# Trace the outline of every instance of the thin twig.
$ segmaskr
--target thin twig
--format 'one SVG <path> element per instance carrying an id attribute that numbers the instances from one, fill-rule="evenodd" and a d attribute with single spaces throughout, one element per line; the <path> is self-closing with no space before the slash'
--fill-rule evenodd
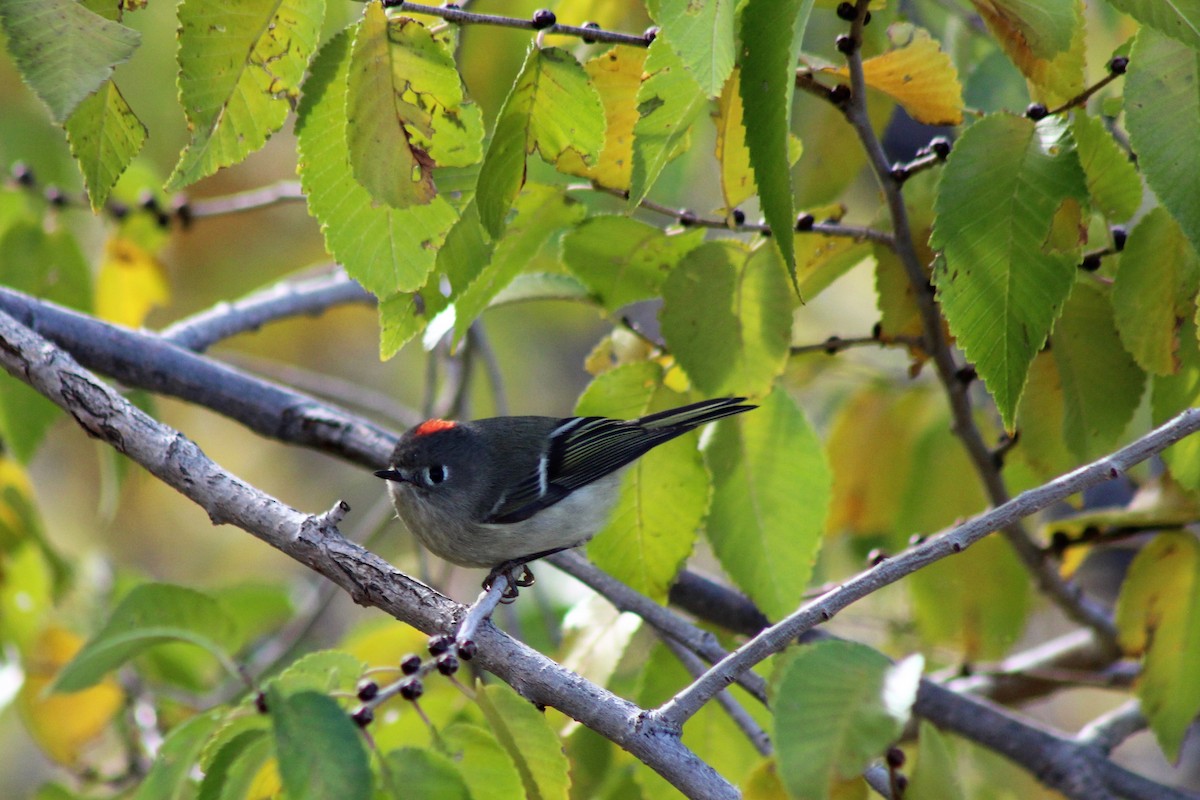
<path id="1" fill-rule="evenodd" d="M 648 46 L 653 37 L 609 31 L 596 27 L 581 27 L 561 24 L 539 25 L 532 19 L 471 12 L 447 5 L 438 7 L 396 0 L 384 0 L 384 7 L 404 12 L 439 17 L 449 22 L 460 24 L 477 24 L 537 31 L 543 34 L 554 34 L 574 36 L 589 42 L 599 42 L 644 47 Z"/>
<path id="2" fill-rule="evenodd" d="M 798 611 L 755 636 L 657 711 L 671 724 L 680 726 L 734 677 L 787 646 L 800 634 L 832 618 L 838 611 L 923 567 L 960 552 L 988 535 L 1078 492 L 1118 476 L 1130 468 L 1200 429 L 1200 412 L 1200 408 L 1186 410 L 1122 449 L 1040 486 L 1022 493 L 1015 498 L 964 523 L 931 537 L 843 583 L 838 589 L 801 607 Z"/>
<path id="3" fill-rule="evenodd" d="M 1096 748 L 1105 754 L 1109 753 L 1132 735 L 1145 729 L 1148 723 L 1141 709 L 1140 701 L 1134 698 L 1093 720 L 1081 729 L 1075 739 L 1081 744 Z"/>
<path id="4" fill-rule="evenodd" d="M 305 202 L 306 198 L 299 181 L 281 181 L 262 187 L 232 194 L 187 201 L 187 215 L 194 219 L 208 218 L 263 208 L 284 203 Z"/>

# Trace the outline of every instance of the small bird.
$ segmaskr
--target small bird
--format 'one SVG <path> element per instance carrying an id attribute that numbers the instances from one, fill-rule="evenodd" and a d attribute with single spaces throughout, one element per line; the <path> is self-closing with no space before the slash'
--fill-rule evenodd
<path id="1" fill-rule="evenodd" d="M 498 417 L 465 422 L 430 419 L 403 433 L 393 451 L 390 468 L 373 473 L 387 481 L 392 502 L 407 527 L 433 554 L 461 566 L 492 568 L 485 587 L 501 572 L 511 577 L 518 567 L 531 582 L 526 563 L 585 543 L 603 527 L 618 496 L 621 470 L 651 449 L 703 424 L 753 409 L 742 396 L 703 401 L 628 421 L 593 416 L 560 418 L 537 416 Z M 510 579 L 510 586 L 529 584 Z"/>

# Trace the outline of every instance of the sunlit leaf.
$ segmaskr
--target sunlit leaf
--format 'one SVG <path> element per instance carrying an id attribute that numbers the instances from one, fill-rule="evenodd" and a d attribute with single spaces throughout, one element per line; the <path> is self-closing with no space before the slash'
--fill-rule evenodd
<path id="1" fill-rule="evenodd" d="M 1065 102 L 1081 92 L 1084 85 L 1085 41 L 1084 7 L 1083 0 L 971 0 L 974 6 L 1004 51 L 1027 79 L 1034 97 L 1049 106 L 1055 106 Z"/>
<path id="2" fill-rule="evenodd" d="M 139 327 L 151 309 L 166 304 L 170 298 L 169 289 L 161 265 L 154 256 L 130 240 L 111 237 L 106 243 L 104 254 L 96 280 L 96 315 L 103 319 L 129 327 Z"/>
<path id="3" fill-rule="evenodd" d="M 471 800 L 507 800 L 524 797 L 523 787 L 520 774 L 514 762 L 492 734 L 481 726 L 462 721 L 456 721 L 441 731 L 440 738 L 447 755 L 452 759 L 469 791 Z M 411 791 L 411 784 L 401 784 Z"/>
<path id="4" fill-rule="evenodd" d="M 1131 16 L 1143 25 L 1158 31 L 1183 43 L 1193 50 L 1200 49 L 1200 4 L 1193 0 L 1173 0 L 1167 3 L 1160 0 L 1109 0 L 1110 4 Z"/>
<path id="5" fill-rule="evenodd" d="M 351 31 L 334 35 L 314 61 L 298 113 L 297 128 L 300 178 L 313 215 L 320 221 L 328 250 L 357 281 L 379 298 L 391 298 L 398 292 L 410 292 L 424 285 L 444 235 L 456 218 L 455 210 L 439 195 L 430 203 L 401 210 L 374 204 L 371 195 L 353 176 L 346 149 L 346 85 L 351 53 Z M 406 330 L 413 326 L 395 326 Z"/>
<path id="6" fill-rule="evenodd" d="M 636 207 L 646 195 L 668 163 L 686 148 L 691 125 L 707 105 L 706 96 L 665 40 L 656 39 L 650 46 L 644 64 L 645 77 L 636 95 L 637 120 L 634 126 L 633 161 L 629 192 L 629 207 Z"/>
<path id="7" fill-rule="evenodd" d="M 745 142 L 746 131 L 743 105 L 740 92 L 740 73 L 735 69 L 718 98 L 717 105 L 712 115 L 717 129 L 715 155 L 721 166 L 721 184 L 726 209 L 731 210 L 754 195 L 756 188 L 749 152 Z M 789 134 L 788 162 L 792 166 L 802 155 L 802 146 L 799 139 Z"/>
<path id="8" fill-rule="evenodd" d="M 1127 221 L 1140 207 L 1143 192 L 1141 179 L 1128 154 L 1120 148 L 1101 120 L 1091 115 L 1077 114 L 1072 123 L 1072 135 L 1075 140 L 1081 164 L 1087 177 L 1089 193 L 1102 212 L 1110 219 L 1116 221 Z"/>
<path id="9" fill-rule="evenodd" d="M 1174 374 L 1156 376 L 1152 378 L 1151 407 L 1153 425 L 1159 425 L 1186 408 L 1200 404 L 1200 345 L 1197 341 L 1197 325 L 1193 317 L 1182 320 L 1177 332 L 1179 346 L 1176 352 L 1177 368 Z M 1194 492 L 1200 489 L 1200 437 L 1190 436 L 1168 448 L 1161 455 L 1169 470 L 1171 477 L 1182 486 Z"/>
<path id="10" fill-rule="evenodd" d="M 705 459 L 713 476 L 714 492 L 705 532 L 723 568 L 769 617 L 775 620 L 796 609 L 803 595 L 821 542 L 830 496 L 830 475 L 821 444 L 801 410 L 780 387 L 762 400 L 760 408 L 715 424 L 705 443 Z"/>
<path id="11" fill-rule="evenodd" d="M 566 800 L 570 783 L 568 763 L 558 736 L 542 713 L 508 686 L 502 683 L 494 683 L 484 687 L 477 687 L 476 698 L 495 736 L 517 765 L 525 785 L 526 795 L 544 800 Z"/>
<path id="12" fill-rule="evenodd" d="M 475 198 L 484 228 L 493 238 L 499 238 L 504 228 L 506 215 L 525 181 L 525 157 L 536 150 L 544 160 L 554 165 L 565 153 L 571 152 L 585 164 L 596 164 L 604 144 L 605 128 L 604 109 L 584 70 L 569 52 L 556 48 L 539 48 L 535 46 L 530 49 L 521 71 L 501 111 L 479 175 Z"/>
<path id="13" fill-rule="evenodd" d="M 1177 761 L 1186 732 L 1200 710 L 1200 682 L 1195 680 L 1195 665 L 1200 658 L 1200 544 L 1191 533 L 1162 533 L 1140 551 L 1130 567 L 1115 610 L 1119 641 L 1126 654 L 1143 657 L 1143 668 L 1135 689 L 1143 711 L 1168 760 Z"/>
<path id="14" fill-rule="evenodd" d="M 6 46 L 23 78 L 46 104 L 56 122 L 63 122 L 86 97 L 96 91 L 110 77 L 115 66 L 128 60 L 140 44 L 140 33 L 115 21 L 107 19 L 73 0 L 7 0 L 0 4 L 0 22 L 6 37 Z"/>
<path id="15" fill-rule="evenodd" d="M 776 743 L 779 774 L 792 797 L 816 798 L 827 797 L 834 783 L 856 776 L 899 735 L 908 718 L 920 674 L 919 662 L 914 673 L 904 662 L 895 666 L 883 655 L 862 644 L 829 641 L 803 647 L 786 662 L 775 679 L 773 703 L 775 722 L 772 740 Z"/>
<path id="16" fill-rule="evenodd" d="M 862 65 L 864 78 L 868 86 L 885 93 L 900 103 L 912 118 L 927 125 L 957 125 L 961 123 L 963 106 L 962 89 L 955 67 L 948 54 L 942 51 L 938 43 L 924 29 L 916 29 L 908 42 L 884 54 L 865 59 Z M 842 67 L 832 71 L 848 80 L 848 68 Z"/>
<path id="17" fill-rule="evenodd" d="M 161 745 L 150 768 L 133 796 L 134 800 L 182 800 L 189 797 L 194 790 L 192 779 L 196 763 L 206 742 L 224 718 L 227 709 L 217 708 L 190 718 L 170 730 Z"/>
<path id="18" fill-rule="evenodd" d="M 148 134 L 147 128 L 130 107 L 114 82 L 109 80 L 79 104 L 64 124 L 72 154 L 80 166 L 92 211 L 98 211 L 103 207 L 114 185 L 133 159 L 141 149 Z"/>
<path id="19" fill-rule="evenodd" d="M 174 191 L 239 161 L 260 148 L 282 126 L 299 92 L 299 87 L 318 42 L 325 5 L 323 0 L 247 0 L 234 4 L 213 0 L 186 0 L 179 6 L 179 92 L 192 136 L 167 184 Z"/>
<path id="20" fill-rule="evenodd" d="M 918 728 L 918 754 L 905 795 L 908 800 L 966 800 L 959 775 L 960 768 L 948 737 L 927 720 L 921 718 Z"/>
<path id="21" fill-rule="evenodd" d="M 969 128 L 957 142 L 946 164 L 936 203 L 937 219 L 931 244 L 944 252 L 934 272 L 934 281 L 952 332 L 995 398 L 1006 426 L 1011 427 L 1030 363 L 1045 342 L 1073 284 L 1079 256 L 1080 201 L 1086 196 L 1085 178 L 1063 123 L 1050 117 L 1035 125 L 1026 119 L 1000 114 L 987 116 Z M 1065 241 L 1058 241 L 1054 225 L 1065 213 Z"/>
<path id="22" fill-rule="evenodd" d="M 709 481 L 696 445 L 696 434 L 688 434 L 656 447 L 635 462 L 622 479 L 619 497 L 606 526 L 588 546 L 589 558 L 602 569 L 637 590 L 665 603 L 667 590 L 690 553 L 709 502 Z M 594 378 L 576 406 L 576 414 L 631 418 L 685 404 L 685 399 L 664 386 L 662 368 L 654 362 L 643 361 L 612 369 Z"/>
<path id="23" fill-rule="evenodd" d="M 735 54 L 734 15 L 736 2 L 732 0 L 712 0 L 700 3 L 675 2 L 671 0 L 651 0 L 647 5 L 651 15 L 661 29 L 660 38 L 665 38 L 705 94 L 711 98 L 720 91 L 733 67 Z"/>

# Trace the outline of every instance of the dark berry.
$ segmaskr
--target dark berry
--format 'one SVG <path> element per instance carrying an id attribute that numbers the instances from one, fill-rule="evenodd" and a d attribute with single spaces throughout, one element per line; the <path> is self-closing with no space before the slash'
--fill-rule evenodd
<path id="1" fill-rule="evenodd" d="M 902 796 L 908 785 L 909 781 L 907 776 L 903 774 L 898 774 L 895 777 L 896 786 L 898 791 Z"/>
<path id="2" fill-rule="evenodd" d="M 805 212 L 798 215 L 795 224 L 795 231 L 800 232 L 811 231 L 815 223 L 815 219 L 812 214 Z"/>
<path id="3" fill-rule="evenodd" d="M 855 51 L 855 43 L 853 38 L 849 35 L 841 34 L 835 40 L 835 46 L 838 51 L 844 54 L 849 54 Z"/>
<path id="4" fill-rule="evenodd" d="M 689 227 L 696 224 L 698 220 L 697 216 L 692 210 L 685 210 L 681 212 L 678 220 L 681 225 L 685 227 Z"/>
<path id="5" fill-rule="evenodd" d="M 853 21 L 856 16 L 856 11 L 853 3 L 847 2 L 840 2 L 836 8 L 836 13 L 839 18 L 846 21 Z"/>
<path id="6" fill-rule="evenodd" d="M 360 728 L 364 728 L 372 722 L 374 718 L 374 710 L 368 706 L 364 705 L 356 708 L 351 714 L 352 719 Z"/>
<path id="7" fill-rule="evenodd" d="M 418 656 L 414 654 L 408 654 L 400 662 L 400 669 L 404 675 L 412 675 L 419 671 L 423 660 Z"/>
<path id="8" fill-rule="evenodd" d="M 581 27 L 592 30 L 599 30 L 600 26 L 598 23 L 589 21 L 584 23 Z M 583 43 L 588 44 L 592 44 L 596 42 L 596 39 L 585 35 L 581 37 Z"/>
<path id="9" fill-rule="evenodd" d="M 259 714 L 268 714 L 268 706 L 265 693 L 261 691 L 255 692 L 254 701 L 255 708 Z"/>
<path id="10" fill-rule="evenodd" d="M 1111 227 L 1111 232 L 1114 250 L 1119 253 L 1124 249 L 1126 242 L 1128 233 L 1126 228 L 1120 225 Z"/>
<path id="11" fill-rule="evenodd" d="M 877 566 L 887 560 L 890 557 L 882 550 L 877 548 L 871 550 L 867 555 L 867 560 L 871 567 Z"/>
<path id="12" fill-rule="evenodd" d="M 35 181 L 33 172 L 29 166 L 23 162 L 15 162 L 11 168 L 11 175 L 13 179 L 18 185 L 27 187 L 33 185 Z"/>
<path id="13" fill-rule="evenodd" d="M 467 640 L 457 645 L 457 651 L 459 658 L 465 661 L 471 660 L 478 653 L 478 645 L 472 640 Z"/>
<path id="14" fill-rule="evenodd" d="M 958 369 L 956 373 L 956 377 L 962 384 L 967 385 L 974 381 L 977 377 L 977 373 L 976 368 L 972 365 L 968 364 Z"/>
<path id="15" fill-rule="evenodd" d="M 745 215 L 743 211 L 735 208 L 732 212 L 731 216 L 733 221 L 736 226 L 742 226 L 745 222 Z"/>
<path id="16" fill-rule="evenodd" d="M 447 2 L 442 4 L 442 8 L 449 10 L 460 10 L 462 6 L 458 3 L 451 2 Z"/>
<path id="17" fill-rule="evenodd" d="M 437 658 L 436 665 L 439 672 L 443 675 L 449 676 L 457 672 L 459 668 L 459 661 L 457 657 L 450 653 L 445 653 Z"/>
<path id="18" fill-rule="evenodd" d="M 140 192 L 138 196 L 138 205 L 143 209 L 151 211 L 159 209 L 159 205 L 158 200 L 153 191 L 146 189 Z"/>
<path id="19" fill-rule="evenodd" d="M 1050 551 L 1057 555 L 1061 556 L 1071 544 L 1070 536 L 1064 530 L 1055 530 L 1051 536 L 1050 545 Z"/>
<path id="20" fill-rule="evenodd" d="M 956 541 L 951 543 L 951 548 L 954 553 L 958 553 L 962 551 L 962 544 Z"/>
<path id="21" fill-rule="evenodd" d="M 67 197 L 58 187 L 52 186 L 48 186 L 45 190 L 45 198 L 52 206 L 59 207 L 64 207 L 67 203 Z"/>
<path id="22" fill-rule="evenodd" d="M 532 17 L 532 23 L 535 30 L 541 30 L 555 25 L 557 21 L 555 14 L 548 9 L 540 9 L 535 11 Z"/>
<path id="23" fill-rule="evenodd" d="M 1102 263 L 1101 255 L 1097 253 L 1090 253 L 1085 256 L 1080 264 L 1080 268 L 1088 272 L 1094 272 L 1099 269 Z"/>
<path id="24" fill-rule="evenodd" d="M 949 155 L 951 148 L 951 141 L 946 137 L 940 136 L 932 139 L 929 144 L 930 149 L 939 159 L 943 160 Z"/>
<path id="25" fill-rule="evenodd" d="M 185 197 L 177 197 L 172 205 L 173 213 L 180 222 L 183 228 L 189 228 L 194 218 L 190 204 Z"/>
<path id="26" fill-rule="evenodd" d="M 883 327 L 881 321 L 877 321 L 872 327 L 871 334 L 871 338 L 875 340 L 881 339 L 883 332 Z"/>
<path id="27" fill-rule="evenodd" d="M 758 224 L 762 226 L 759 232 L 762 237 L 766 238 L 770 238 L 772 235 L 772 231 L 767 225 L 765 219 L 761 219 Z"/>
<path id="28" fill-rule="evenodd" d="M 1129 58 L 1125 56 L 1116 56 L 1109 61 L 1108 66 L 1110 73 L 1117 75 L 1121 75 L 1126 73 L 1129 62 Z"/>
<path id="29" fill-rule="evenodd" d="M 1047 107 L 1041 103 L 1032 103 L 1025 109 L 1025 116 L 1036 122 L 1046 117 L 1049 113 Z"/>
<path id="30" fill-rule="evenodd" d="M 886 764 L 893 770 L 898 769 L 904 766 L 906 760 L 905 753 L 899 747 L 890 747 L 886 754 Z"/>
<path id="31" fill-rule="evenodd" d="M 412 701 L 416 700 L 422 696 L 424 691 L 423 684 L 419 678 L 412 677 L 403 681 L 400 685 L 399 692 L 402 698 L 406 700 Z"/>
<path id="32" fill-rule="evenodd" d="M 849 101 L 851 97 L 851 91 L 850 87 L 844 84 L 839 84 L 829 90 L 829 98 L 832 103 L 839 106 L 843 105 Z"/>
<path id="33" fill-rule="evenodd" d="M 660 28 L 656 26 L 648 27 L 643 34 L 643 38 L 647 44 L 649 44 L 655 41 L 660 31 Z"/>
<path id="34" fill-rule="evenodd" d="M 431 655 L 436 656 L 448 651 L 454 642 L 454 638 L 449 635 L 443 634 L 431 637 L 428 644 L 428 649 Z"/>
<path id="35" fill-rule="evenodd" d="M 375 681 L 368 679 L 364 679 L 358 683 L 356 695 L 358 699 L 365 702 L 373 699 L 378 695 L 379 687 Z"/>
<path id="36" fill-rule="evenodd" d="M 889 171 L 889 175 L 898 182 L 903 182 L 909 177 L 910 172 L 907 166 L 902 164 L 894 164 Z"/>
<path id="37" fill-rule="evenodd" d="M 109 213 L 115 220 L 121 220 L 128 216 L 130 210 L 128 205 L 119 201 L 110 201 L 107 207 Z"/>

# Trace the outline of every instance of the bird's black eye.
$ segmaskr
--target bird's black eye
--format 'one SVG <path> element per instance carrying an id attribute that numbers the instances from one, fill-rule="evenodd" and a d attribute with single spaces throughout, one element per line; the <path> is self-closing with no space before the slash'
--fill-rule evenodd
<path id="1" fill-rule="evenodd" d="M 427 476 L 427 482 L 431 485 L 436 485 L 441 483 L 447 478 L 447 472 L 446 468 L 440 465 L 435 465 L 427 468 L 426 472 Z"/>

